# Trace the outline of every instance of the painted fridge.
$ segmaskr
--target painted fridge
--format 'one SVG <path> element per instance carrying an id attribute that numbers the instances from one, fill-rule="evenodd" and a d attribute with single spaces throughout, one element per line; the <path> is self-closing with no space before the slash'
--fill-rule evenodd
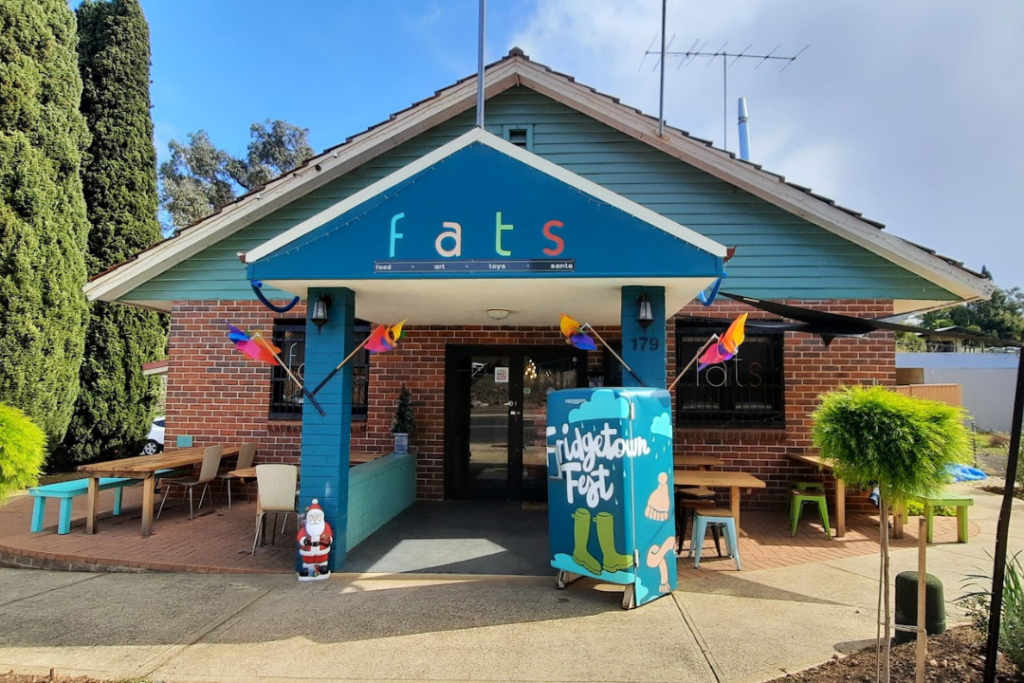
<path id="1" fill-rule="evenodd" d="M 560 589 L 575 578 L 586 577 L 624 586 L 623 608 L 631 608 L 667 594 L 676 588 L 672 429 L 670 394 L 663 389 L 605 387 L 554 391 L 547 396 L 547 456 L 550 562 L 558 572 L 557 584 Z"/>

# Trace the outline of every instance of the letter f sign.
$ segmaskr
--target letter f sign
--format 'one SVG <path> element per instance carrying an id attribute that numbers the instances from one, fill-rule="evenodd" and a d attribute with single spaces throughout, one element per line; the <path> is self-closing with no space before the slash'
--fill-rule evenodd
<path id="1" fill-rule="evenodd" d="M 405 217 L 404 212 L 396 214 L 392 217 L 390 227 L 390 233 L 389 258 L 394 258 L 396 250 L 396 241 L 404 237 L 402 233 L 397 233 L 397 222 Z"/>

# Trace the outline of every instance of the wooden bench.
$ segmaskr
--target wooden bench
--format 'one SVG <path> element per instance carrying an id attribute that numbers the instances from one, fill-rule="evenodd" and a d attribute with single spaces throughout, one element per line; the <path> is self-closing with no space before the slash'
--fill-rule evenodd
<path id="1" fill-rule="evenodd" d="M 39 532 L 43 530 L 46 498 L 59 498 L 61 503 L 58 527 L 58 534 L 66 534 L 70 533 L 72 502 L 74 497 L 88 493 L 89 478 L 85 478 L 29 488 L 29 494 L 35 498 L 34 503 L 31 526 L 31 532 Z M 139 482 L 137 479 L 125 478 L 101 478 L 99 484 L 99 490 L 115 489 L 114 509 L 112 514 L 121 515 L 122 487 Z"/>
<path id="2" fill-rule="evenodd" d="M 934 508 L 939 507 L 955 507 L 957 511 L 957 528 L 958 542 L 967 544 L 969 540 L 968 517 L 968 508 L 974 504 L 973 498 L 961 494 L 945 491 L 926 495 L 913 496 L 913 500 L 915 500 L 923 505 L 927 531 L 927 543 L 933 543 L 933 526 Z"/>

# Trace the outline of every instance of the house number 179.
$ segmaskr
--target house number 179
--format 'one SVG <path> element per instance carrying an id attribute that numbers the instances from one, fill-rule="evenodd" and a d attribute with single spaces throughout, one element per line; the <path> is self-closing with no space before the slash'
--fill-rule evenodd
<path id="1" fill-rule="evenodd" d="M 646 351 L 648 350 L 653 351 L 658 350 L 659 346 L 659 340 L 656 338 L 650 338 L 644 337 L 640 338 L 634 337 L 631 340 L 633 351 Z"/>

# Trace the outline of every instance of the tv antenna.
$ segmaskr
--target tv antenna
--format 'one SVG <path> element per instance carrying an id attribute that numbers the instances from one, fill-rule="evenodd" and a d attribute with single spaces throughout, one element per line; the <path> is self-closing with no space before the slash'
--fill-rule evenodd
<path id="1" fill-rule="evenodd" d="M 665 0 L 663 0 L 661 38 L 661 49 L 656 51 L 651 49 L 658 37 L 657 33 L 644 55 L 637 72 L 643 68 L 647 56 L 658 55 L 654 69 L 661 69 L 659 104 L 659 135 L 664 135 L 664 83 L 665 62 L 667 57 L 680 57 L 676 70 L 685 66 L 689 67 L 697 58 L 708 58 L 703 68 L 707 68 L 718 58 L 722 59 L 723 149 L 728 149 L 728 69 L 740 60 L 757 60 L 754 70 L 769 62 L 777 63 L 784 62 L 778 72 L 784 71 L 810 46 L 807 45 L 794 55 L 779 55 L 775 53 L 783 46 L 779 45 L 766 54 L 755 54 L 747 52 L 754 46 L 749 45 L 739 52 L 727 52 L 728 42 L 724 43 L 717 51 L 707 51 L 708 40 L 703 43 L 698 39 L 685 51 L 668 51 L 677 36 L 673 35 L 666 45 L 665 39 L 666 29 Z"/>

